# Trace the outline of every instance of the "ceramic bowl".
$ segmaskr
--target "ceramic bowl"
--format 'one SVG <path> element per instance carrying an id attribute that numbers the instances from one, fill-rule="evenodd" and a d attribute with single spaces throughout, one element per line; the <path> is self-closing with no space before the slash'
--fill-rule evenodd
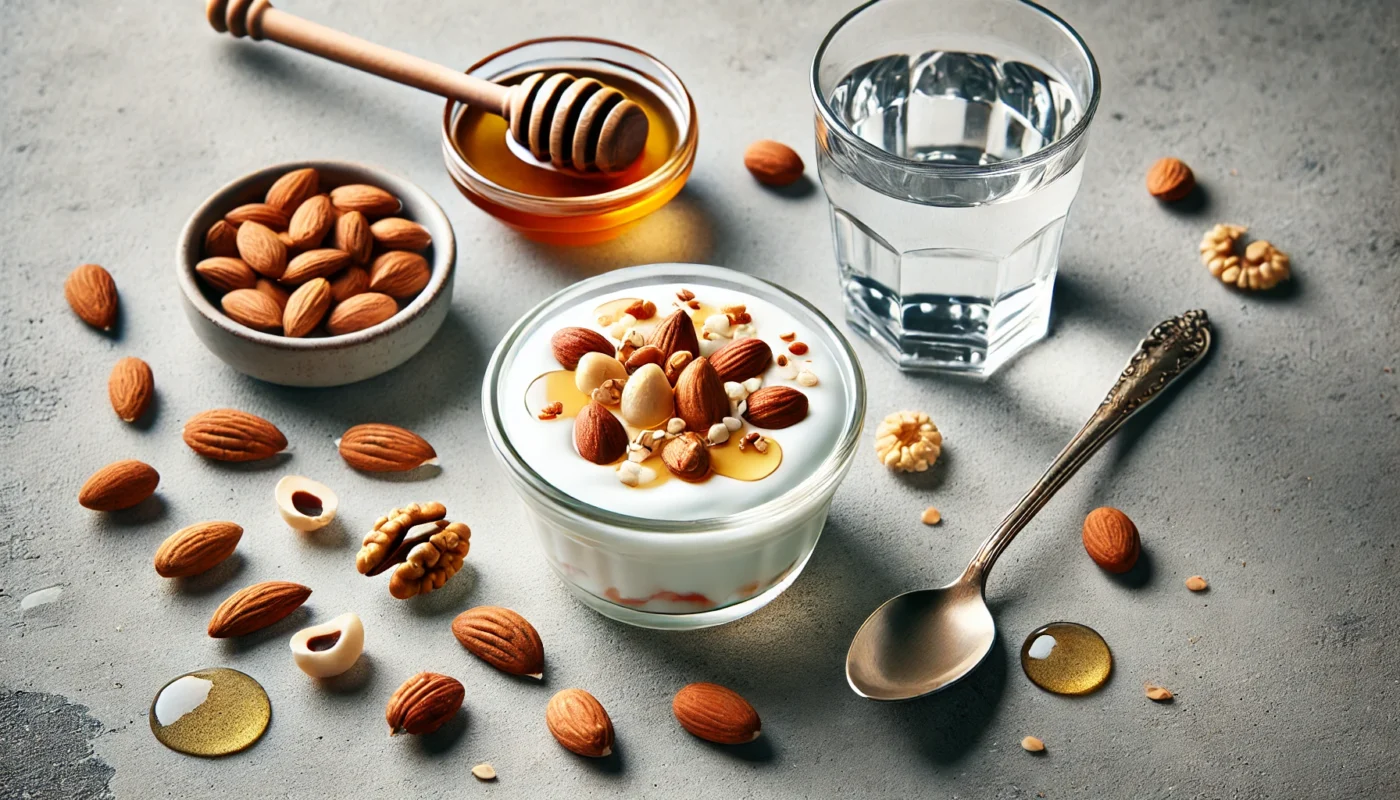
<path id="1" fill-rule="evenodd" d="M 373 166 L 337 161 L 302 161 L 275 165 L 243 176 L 217 190 L 191 215 L 181 234 L 176 255 L 176 271 L 188 321 L 203 344 L 231 367 L 254 378 L 281 385 L 311 387 L 337 386 L 371 378 L 402 364 L 424 347 L 443 323 L 451 304 L 455 259 L 455 237 L 447 216 L 429 194 L 410 181 Z M 424 254 L 431 266 L 431 278 L 424 290 L 391 318 L 368 329 L 337 336 L 291 338 L 249 329 L 225 315 L 218 305 L 218 295 L 205 290 L 196 278 L 195 266 L 202 258 L 203 238 L 209 227 L 229 210 L 245 203 L 261 202 L 272 183 L 288 171 L 312 166 L 320 172 L 323 188 L 362 182 L 380 187 L 399 197 L 403 204 L 402 215 L 427 227 L 434 244 Z"/>

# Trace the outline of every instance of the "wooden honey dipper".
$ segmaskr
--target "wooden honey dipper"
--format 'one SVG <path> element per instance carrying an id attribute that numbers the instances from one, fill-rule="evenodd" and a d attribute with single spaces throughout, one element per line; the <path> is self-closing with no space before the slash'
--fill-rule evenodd
<path id="1" fill-rule="evenodd" d="M 269 0 L 209 0 L 206 11 L 209 23 L 216 31 L 257 40 L 268 39 L 348 66 L 495 113 L 507 119 L 510 136 L 537 159 L 563 171 L 617 173 L 632 164 L 643 152 L 649 130 L 649 122 L 643 109 L 620 92 L 592 78 L 579 79 L 567 73 L 533 73 L 516 85 L 506 86 L 462 73 L 438 64 L 346 34 L 274 8 Z"/>

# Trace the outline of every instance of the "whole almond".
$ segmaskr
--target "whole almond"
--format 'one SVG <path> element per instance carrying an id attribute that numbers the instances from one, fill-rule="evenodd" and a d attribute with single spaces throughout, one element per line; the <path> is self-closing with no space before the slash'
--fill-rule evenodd
<path id="1" fill-rule="evenodd" d="M 646 345 L 633 351 L 626 361 L 625 366 L 629 374 L 635 372 L 646 364 L 655 364 L 659 367 L 664 367 L 666 356 L 659 348 L 653 345 Z"/>
<path id="2" fill-rule="evenodd" d="M 405 681 L 392 695 L 386 707 L 386 716 L 391 736 L 403 733 L 414 735 L 428 734 L 438 729 L 455 715 L 462 705 L 465 695 L 465 687 L 456 679 L 438 673 L 422 672 Z"/>
<path id="3" fill-rule="evenodd" d="M 263 459 L 281 452 L 288 445 L 285 436 L 269 421 L 252 414 L 232 409 L 215 409 L 200 413 L 190 419 L 184 427 L 183 438 L 186 444 L 199 455 L 219 461 L 239 462 Z"/>
<path id="4" fill-rule="evenodd" d="M 273 625 L 288 616 L 303 604 L 312 592 L 310 588 L 297 583 L 282 581 L 268 581 L 249 586 L 228 597 L 215 611 L 208 624 L 207 633 L 212 638 L 228 638 L 242 636 Z"/>
<path id="5" fill-rule="evenodd" d="M 154 566 L 157 573 L 165 578 L 187 577 L 205 572 L 223 561 L 233 553 L 242 536 L 243 528 L 233 522 L 209 521 L 188 526 L 171 535 L 161 545 L 154 556 Z"/>
<path id="6" fill-rule="evenodd" d="M 287 289 L 275 281 L 262 277 L 258 277 L 255 282 L 254 289 L 259 292 L 266 295 L 276 303 L 280 309 L 284 311 L 290 298 L 290 294 Z"/>
<path id="7" fill-rule="evenodd" d="M 791 387 L 778 385 L 763 387 L 747 396 L 747 409 L 744 416 L 750 423 L 758 427 L 768 429 L 782 429 L 798 423 L 807 417 L 808 410 L 808 398 L 800 391 Z"/>
<path id="8" fill-rule="evenodd" d="M 287 249 L 285 245 L 271 228 L 255 221 L 249 221 L 239 227 L 236 240 L 239 253 L 243 261 L 256 272 L 269 278 L 280 279 L 287 268 Z"/>
<path id="9" fill-rule="evenodd" d="M 786 186 L 798 180 L 803 173 L 804 167 L 801 157 L 790 147 L 774 140 L 759 140 L 749 146 L 744 155 L 745 166 L 761 184 L 776 186 Z"/>
<path id="10" fill-rule="evenodd" d="M 423 256 L 413 252 L 394 250 L 382 254 L 375 259 L 370 269 L 370 290 L 383 293 L 398 299 L 407 299 L 416 296 L 431 280 L 431 271 L 426 260 Z"/>
<path id="11" fill-rule="evenodd" d="M 339 303 L 351 297 L 368 291 L 369 285 L 369 275 L 367 270 L 359 266 L 350 266 L 330 279 L 331 294 L 334 302 Z"/>
<path id="12" fill-rule="evenodd" d="M 333 241 L 335 247 L 349 254 L 353 263 L 360 265 L 368 264 L 374 244 L 370 224 L 364 214 L 359 211 L 351 211 L 340 215 L 336 222 Z"/>
<path id="13" fill-rule="evenodd" d="M 1176 158 L 1166 157 L 1155 162 L 1146 175 L 1146 183 L 1149 193 L 1154 197 L 1167 202 L 1175 202 L 1183 199 L 1191 193 L 1195 186 L 1194 174 L 1184 162 Z"/>
<path id="14" fill-rule="evenodd" d="M 693 321 L 686 311 L 678 309 L 658 325 L 646 342 L 659 348 L 668 358 L 678 351 L 687 351 L 697 355 L 700 351 L 699 344 Z"/>
<path id="15" fill-rule="evenodd" d="M 290 214 L 309 198 L 317 194 L 319 187 L 319 174 L 315 168 L 303 168 L 286 173 L 275 181 L 266 194 L 265 203 Z"/>
<path id="16" fill-rule="evenodd" d="M 298 249 L 317 248 L 335 223 L 334 210 L 327 195 L 315 195 L 308 198 L 297 207 L 290 220 L 287 232 L 292 246 Z"/>
<path id="17" fill-rule="evenodd" d="M 686 422 L 687 429 L 704 434 L 713 424 L 720 423 L 729 415 L 729 402 L 718 374 L 707 358 L 702 357 L 694 360 L 683 370 L 675 384 L 675 399 L 677 415 Z"/>
<path id="18" fill-rule="evenodd" d="M 316 278 L 327 277 L 348 266 L 350 262 L 350 256 L 343 251 L 332 248 L 321 248 L 307 251 L 298 255 L 291 260 L 280 280 L 285 284 L 299 285 Z"/>
<path id="19" fill-rule="evenodd" d="M 109 376 L 108 389 L 110 403 L 120 419 L 126 422 L 135 422 L 148 411 L 154 395 L 154 383 L 152 370 L 148 364 L 140 358 L 126 357 L 119 360 L 114 366 Z"/>
<path id="20" fill-rule="evenodd" d="M 258 276 L 245 262 L 236 257 L 214 256 L 205 259 L 196 264 L 195 269 L 200 278 L 215 289 L 224 292 L 240 289 L 249 289 L 255 287 Z"/>
<path id="21" fill-rule="evenodd" d="M 606 465 L 615 462 L 625 454 L 628 444 L 627 432 L 621 422 L 600 402 L 593 400 L 576 415 L 573 431 L 574 443 L 579 454 L 585 459 L 595 464 Z"/>
<path id="22" fill-rule="evenodd" d="M 254 289 L 249 288 L 231 291 L 222 297 L 220 303 L 225 314 L 242 325 L 264 332 L 276 330 L 282 326 L 282 311 L 269 296 Z"/>
<path id="23" fill-rule="evenodd" d="M 663 462 L 672 473 L 681 479 L 692 482 L 702 481 L 709 476 L 711 469 L 711 461 L 705 437 L 693 431 L 686 431 L 665 442 L 661 452 Z"/>
<path id="24" fill-rule="evenodd" d="M 615 347 L 603 335 L 591 329 L 580 327 L 567 327 L 559 330 L 551 338 L 551 349 L 556 360 L 567 370 L 573 370 L 577 368 L 579 360 L 589 352 L 597 352 L 609 356 L 615 356 Z"/>
<path id="25" fill-rule="evenodd" d="M 253 203 L 240 206 L 228 212 L 225 216 L 225 220 L 229 223 L 240 227 L 247 222 L 255 222 L 267 227 L 275 232 L 286 230 L 288 225 L 290 209 L 286 210 L 264 203 Z"/>
<path id="26" fill-rule="evenodd" d="M 412 470 L 425 465 L 438 463 L 436 451 L 425 439 L 409 430 L 397 426 L 379 423 L 368 423 L 354 426 L 347 430 L 337 442 L 340 456 L 353 468 L 369 472 L 402 472 Z"/>
<path id="27" fill-rule="evenodd" d="M 611 755 L 614 738 L 613 725 L 605 710 L 596 698 L 582 689 L 570 688 L 556 693 L 549 701 L 546 712 L 546 723 L 551 733 L 562 746 L 578 755 L 596 758 Z"/>
<path id="28" fill-rule="evenodd" d="M 397 313 L 397 304 L 393 298 L 384 294 L 373 292 L 365 292 L 353 296 L 335 306 L 326 323 L 328 332 L 332 335 L 342 335 L 366 329 L 389 319 Z"/>
<path id="29" fill-rule="evenodd" d="M 1082 540 L 1086 551 L 1096 564 L 1107 571 L 1120 574 L 1131 570 L 1137 561 L 1140 553 L 1140 540 L 1137 528 L 1128 516 L 1118 509 L 1110 507 L 1101 507 L 1090 512 L 1083 521 Z"/>
<path id="30" fill-rule="evenodd" d="M 203 254 L 206 258 L 211 257 L 236 257 L 238 253 L 236 241 L 237 227 L 225 220 L 221 219 L 213 224 L 206 233 L 204 240 Z"/>
<path id="31" fill-rule="evenodd" d="M 672 710 L 677 720 L 685 730 L 702 739 L 721 744 L 743 744 L 757 739 L 761 731 L 760 718 L 752 706 L 739 694 L 719 684 L 699 682 L 685 686 L 674 696 Z"/>
<path id="32" fill-rule="evenodd" d="M 282 324 L 285 336 L 297 338 L 303 337 L 311 332 L 321 323 L 329 309 L 331 302 L 331 294 L 330 283 L 324 278 L 317 277 L 303 284 L 294 291 L 289 298 L 282 317 Z"/>
<path id="33" fill-rule="evenodd" d="M 331 189 L 330 198 L 335 207 L 344 212 L 359 211 L 369 218 L 376 218 L 390 216 L 399 212 L 402 206 L 398 198 L 381 188 L 365 184 L 350 184 Z"/>
<path id="34" fill-rule="evenodd" d="M 116 322 L 119 304 L 116 285 L 110 273 L 101 266 L 94 264 L 84 264 L 73 270 L 65 281 L 64 292 L 66 300 L 75 313 L 89 326 L 109 331 Z"/>
<path id="35" fill-rule="evenodd" d="M 83 507 L 98 511 L 112 511 L 130 508 L 139 504 L 151 496 L 159 484 L 159 473 L 149 465 L 137 460 L 124 460 L 111 463 L 91 475 L 80 489 L 78 500 Z"/>
<path id="36" fill-rule="evenodd" d="M 759 339 L 751 337 L 732 341 L 713 353 L 708 359 L 723 382 L 741 382 L 760 375 L 772 364 L 772 351 L 767 343 Z"/>
<path id="37" fill-rule="evenodd" d="M 399 217 L 389 217 L 374 222 L 371 228 L 373 238 L 378 245 L 389 250 L 401 250 L 422 251 L 431 245 L 432 237 L 428 230 L 419 223 Z"/>
<path id="38" fill-rule="evenodd" d="M 503 672 L 515 675 L 525 675 L 536 678 L 542 677 L 544 656 L 542 641 L 536 629 L 521 615 L 510 609 L 494 606 L 480 606 L 460 613 L 452 622 L 452 632 L 464 648 L 488 664 Z"/>

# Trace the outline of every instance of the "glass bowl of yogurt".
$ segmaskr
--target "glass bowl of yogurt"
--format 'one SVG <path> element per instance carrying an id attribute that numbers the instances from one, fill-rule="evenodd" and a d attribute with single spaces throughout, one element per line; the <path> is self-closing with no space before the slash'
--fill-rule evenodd
<path id="1" fill-rule="evenodd" d="M 505 336 L 491 357 L 483 387 L 483 413 L 494 449 L 522 500 L 547 562 L 581 601 L 609 618 L 644 627 L 683 630 L 738 620 L 767 604 L 796 580 L 818 541 L 836 488 L 849 469 L 859 441 L 866 405 L 864 377 L 851 346 L 825 316 L 799 296 L 775 284 L 732 270 L 695 264 L 656 264 L 618 270 L 574 284 L 529 311 Z"/>

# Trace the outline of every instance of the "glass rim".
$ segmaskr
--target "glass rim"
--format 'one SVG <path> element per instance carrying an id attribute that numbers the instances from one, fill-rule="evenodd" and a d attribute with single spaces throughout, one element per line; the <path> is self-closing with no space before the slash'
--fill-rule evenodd
<path id="1" fill-rule="evenodd" d="M 1080 119 L 1067 134 L 1034 153 L 988 165 L 965 165 L 916 161 L 899 157 L 874 145 L 855 134 L 830 105 L 820 88 L 819 73 L 823 58 L 830 44 L 849 22 L 872 7 L 887 0 L 868 0 L 843 16 L 824 36 L 813 58 L 809 82 L 814 103 L 823 122 L 864 155 L 899 169 L 944 177 L 981 177 L 1015 172 L 1044 163 L 1067 151 L 1083 138 L 1096 111 L 1101 91 L 1101 77 L 1097 63 L 1087 44 L 1075 29 L 1052 11 L 1030 0 L 999 0 L 1006 3 L 1018 4 L 1045 17 L 1073 42 L 1090 67 L 1091 93 Z"/>

